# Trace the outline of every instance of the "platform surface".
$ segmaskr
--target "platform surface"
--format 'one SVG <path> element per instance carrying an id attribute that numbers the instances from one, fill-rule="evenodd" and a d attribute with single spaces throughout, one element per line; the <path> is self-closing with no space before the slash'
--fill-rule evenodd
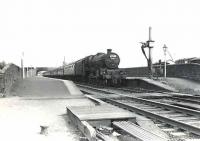
<path id="1" fill-rule="evenodd" d="M 69 110 L 81 120 L 87 120 L 85 121 L 94 120 L 113 119 L 128 119 L 136 117 L 134 115 L 134 114 L 128 111 L 109 104 L 104 104 L 96 106 L 74 107 L 68 107 Z"/>
<path id="2" fill-rule="evenodd" d="M 0 98 L 0 125 L 1 140 L 8 141 L 18 140 L 23 141 L 31 140 L 38 141 L 79 141 L 80 133 L 77 128 L 74 127 L 73 124 L 70 124 L 68 116 L 66 113 L 66 106 L 94 106 L 95 104 L 88 99 L 81 95 L 77 95 L 78 91 L 77 90 L 78 88 L 71 82 L 67 82 L 67 86 L 62 80 L 51 79 L 42 77 L 35 77 L 31 78 L 28 78 L 15 84 L 10 94 L 5 98 Z M 46 136 L 40 134 L 40 125 L 49 126 L 48 131 L 48 135 Z"/>
<path id="3" fill-rule="evenodd" d="M 161 88 L 174 92 L 178 92 L 177 91 L 175 88 L 168 85 L 162 83 L 158 81 L 153 80 L 148 78 L 142 77 L 127 77 L 127 79 L 131 80 L 138 79 L 150 84 L 154 85 Z"/>
<path id="4" fill-rule="evenodd" d="M 62 98 L 66 97 L 70 94 L 68 89 L 63 82 L 55 79 L 55 80 L 43 77 L 30 77 L 32 78 L 27 78 L 23 80 L 22 80 L 15 85 L 14 86 L 13 90 L 11 91 L 11 95 L 14 95 L 22 97 L 48 97 L 55 98 L 57 97 Z"/>
<path id="5" fill-rule="evenodd" d="M 167 80 L 166 81 L 171 85 L 177 89 L 180 90 L 184 90 L 186 89 L 190 90 L 188 89 L 198 92 L 200 95 L 200 82 L 199 82 L 192 80 L 181 78 L 175 78 L 169 77 L 165 79 Z"/>

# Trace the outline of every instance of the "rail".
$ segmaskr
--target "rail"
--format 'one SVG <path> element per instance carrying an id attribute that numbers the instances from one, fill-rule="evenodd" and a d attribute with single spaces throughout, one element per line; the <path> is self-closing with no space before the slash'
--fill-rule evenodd
<path id="1" fill-rule="evenodd" d="M 170 118 L 165 117 L 155 113 L 150 112 L 146 110 L 142 110 L 142 109 L 135 106 L 129 105 L 123 102 L 121 102 L 114 100 L 105 98 L 104 100 L 107 102 L 111 103 L 120 107 L 130 110 L 131 111 L 135 111 L 133 112 L 139 113 L 147 117 L 153 118 L 155 120 L 162 121 L 169 124 L 173 126 L 178 126 L 178 127 L 191 132 L 195 134 L 200 135 L 200 128 L 192 125 L 190 124 L 185 123 L 181 121 L 180 121 Z"/>

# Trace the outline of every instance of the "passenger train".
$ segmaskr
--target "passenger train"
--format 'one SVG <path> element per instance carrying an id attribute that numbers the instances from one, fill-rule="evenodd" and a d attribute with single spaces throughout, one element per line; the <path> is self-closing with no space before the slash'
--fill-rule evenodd
<path id="1" fill-rule="evenodd" d="M 121 85 L 125 83 L 126 75 L 125 71 L 121 70 L 118 68 L 120 61 L 119 55 L 113 52 L 112 51 L 111 49 L 107 49 L 107 53 L 98 53 L 95 55 L 91 55 L 72 63 L 63 66 L 55 69 L 54 70 L 43 73 L 43 76 L 48 77 L 60 78 L 69 79 L 76 81 L 88 82 L 91 83 L 103 85 L 107 85 L 112 86 Z"/>

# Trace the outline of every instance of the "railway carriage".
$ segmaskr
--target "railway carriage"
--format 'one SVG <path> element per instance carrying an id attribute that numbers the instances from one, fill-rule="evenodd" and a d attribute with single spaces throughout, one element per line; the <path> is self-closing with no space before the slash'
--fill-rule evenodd
<path id="1" fill-rule="evenodd" d="M 75 75 L 74 64 L 75 63 L 70 63 L 72 64 L 64 65 L 63 67 L 64 71 L 64 75 L 69 76 L 74 76 Z"/>

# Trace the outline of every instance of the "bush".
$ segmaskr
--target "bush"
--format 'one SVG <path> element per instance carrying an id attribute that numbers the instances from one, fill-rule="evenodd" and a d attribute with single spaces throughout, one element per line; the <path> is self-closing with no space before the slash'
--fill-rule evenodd
<path id="1" fill-rule="evenodd" d="M 1 61 L 3 62 L 0 62 L 0 69 L 3 69 L 6 65 L 5 61 Z"/>

